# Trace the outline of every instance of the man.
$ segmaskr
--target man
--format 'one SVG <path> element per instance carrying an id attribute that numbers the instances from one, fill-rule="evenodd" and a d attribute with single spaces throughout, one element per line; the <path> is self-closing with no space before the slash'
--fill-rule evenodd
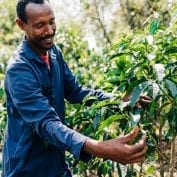
<path id="1" fill-rule="evenodd" d="M 70 152 L 78 159 L 87 161 L 91 155 L 97 156 L 101 158 L 108 159 L 125 164 L 143 161 L 146 150 L 145 135 L 137 145 L 127 145 L 139 134 L 137 129 L 127 135 L 110 140 L 101 142 L 96 140 L 91 139 L 67 127 L 64 120 L 64 98 L 73 103 L 81 103 L 84 97 L 89 94 L 96 96 L 101 100 L 111 96 L 100 92 L 88 89 L 84 89 L 79 85 L 66 64 L 63 59 L 61 53 L 54 44 L 54 38 L 56 27 L 54 13 L 48 0 L 19 0 L 17 4 L 17 17 L 16 24 L 25 32 L 25 36 L 10 60 L 7 69 L 5 80 L 5 87 L 7 98 L 8 121 L 3 152 L 3 177 L 53 177 L 72 176 L 65 160 L 65 150 Z"/>

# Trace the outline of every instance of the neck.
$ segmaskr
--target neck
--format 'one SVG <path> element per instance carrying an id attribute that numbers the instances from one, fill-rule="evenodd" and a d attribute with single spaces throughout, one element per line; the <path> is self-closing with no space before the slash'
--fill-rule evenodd
<path id="1" fill-rule="evenodd" d="M 31 46 L 34 51 L 35 51 L 38 56 L 43 56 L 41 55 L 45 56 L 48 55 L 48 50 L 37 50 L 35 49 Z"/>
<path id="2" fill-rule="evenodd" d="M 46 51 L 41 54 L 41 55 L 46 56 L 48 55 L 48 51 Z"/>
<path id="3" fill-rule="evenodd" d="M 35 53 L 39 56 L 44 55 L 44 56 L 48 54 L 48 49 L 42 49 L 37 46 L 34 46 L 31 42 L 30 43 L 26 37 L 26 39 L 29 45 Z"/>

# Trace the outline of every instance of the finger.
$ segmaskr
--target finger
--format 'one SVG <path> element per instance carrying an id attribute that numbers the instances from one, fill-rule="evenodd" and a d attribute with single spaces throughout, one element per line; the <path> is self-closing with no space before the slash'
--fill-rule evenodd
<path id="1" fill-rule="evenodd" d="M 130 99 L 130 95 L 127 95 L 122 98 L 122 99 L 124 102 L 128 102 Z"/>
<path id="2" fill-rule="evenodd" d="M 129 156 L 129 157 L 126 162 L 124 160 L 125 163 L 123 164 L 128 164 L 142 162 L 145 160 L 145 154 L 147 151 L 147 147 L 145 147 L 143 151 L 136 154 L 137 155 Z"/>
<path id="3" fill-rule="evenodd" d="M 125 146 L 130 149 L 131 149 L 131 153 L 128 155 L 128 159 L 126 161 L 122 161 L 126 163 L 124 164 L 130 163 L 134 163 L 141 162 L 145 159 L 145 155 L 147 151 L 147 146 L 144 146 L 141 150 L 141 151 L 134 153 L 132 150 L 132 146 L 126 145 Z"/>
<path id="4" fill-rule="evenodd" d="M 139 131 L 139 127 L 138 126 L 136 127 L 128 134 L 122 137 L 120 140 L 122 143 L 128 143 L 132 141 L 134 138 L 135 140 L 135 138 L 138 134 Z"/>
<path id="5" fill-rule="evenodd" d="M 140 98 L 136 104 L 136 107 L 141 108 L 146 105 L 150 104 L 152 101 L 151 100 L 147 100 L 142 98 L 141 99 Z"/>
<path id="6" fill-rule="evenodd" d="M 142 158 L 144 157 L 147 151 L 147 146 L 144 146 L 144 149 L 141 151 L 137 153 L 134 153 L 131 158 L 133 159 Z"/>
<path id="7" fill-rule="evenodd" d="M 138 101 L 145 104 L 150 103 L 151 103 L 151 100 L 142 98 Z"/>
<path id="8" fill-rule="evenodd" d="M 151 100 L 151 97 L 144 95 L 140 95 L 140 99 Z"/>
<path id="9" fill-rule="evenodd" d="M 144 105 L 150 104 L 152 101 L 150 97 L 145 95 L 141 95 L 137 102 L 136 101 L 136 105 L 134 105 L 138 108 L 142 108 Z"/>
<path id="10" fill-rule="evenodd" d="M 135 143 L 135 146 L 141 145 L 145 145 L 146 143 L 146 141 L 147 137 L 145 133 L 136 145 Z"/>
<path id="11" fill-rule="evenodd" d="M 146 137 L 147 139 L 146 135 L 143 135 L 142 139 L 136 144 L 132 145 L 131 144 L 132 150 L 133 153 L 138 153 L 142 151 L 143 151 L 146 146 Z"/>
<path id="12" fill-rule="evenodd" d="M 138 108 L 142 108 L 142 105 L 138 102 L 134 105 Z"/>
<path id="13" fill-rule="evenodd" d="M 136 163 L 143 162 L 145 159 L 145 157 L 139 157 L 141 158 L 137 158 L 130 161 L 130 163 Z"/>

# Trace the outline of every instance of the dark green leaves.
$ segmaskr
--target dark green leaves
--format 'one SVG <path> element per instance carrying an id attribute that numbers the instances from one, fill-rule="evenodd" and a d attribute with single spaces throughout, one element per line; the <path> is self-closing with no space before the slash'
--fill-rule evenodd
<path id="1" fill-rule="evenodd" d="M 172 97 L 175 99 L 177 95 L 177 89 L 176 84 L 171 81 L 167 79 L 165 80 L 167 84 L 167 86 L 168 88 L 171 93 Z"/>

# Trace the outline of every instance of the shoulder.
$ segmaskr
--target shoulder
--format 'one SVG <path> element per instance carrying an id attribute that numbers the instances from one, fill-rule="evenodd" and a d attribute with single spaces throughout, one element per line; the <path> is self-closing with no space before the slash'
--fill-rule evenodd
<path id="1" fill-rule="evenodd" d="M 7 64 L 7 66 L 6 70 L 8 70 L 19 66 L 26 65 L 27 64 L 27 60 L 25 60 L 25 56 L 23 52 L 24 51 L 21 51 L 17 49 L 17 50 L 14 51 L 11 56 Z"/>
<path id="2" fill-rule="evenodd" d="M 25 77 L 30 74 L 30 75 L 34 75 L 33 72 L 33 70 L 30 62 L 28 58 L 27 59 L 26 50 L 25 51 L 24 46 L 20 44 L 17 48 L 12 54 L 7 64 L 5 76 L 7 77 L 7 76 L 15 78 L 13 77 L 17 76 L 21 77 L 19 78 Z"/>

